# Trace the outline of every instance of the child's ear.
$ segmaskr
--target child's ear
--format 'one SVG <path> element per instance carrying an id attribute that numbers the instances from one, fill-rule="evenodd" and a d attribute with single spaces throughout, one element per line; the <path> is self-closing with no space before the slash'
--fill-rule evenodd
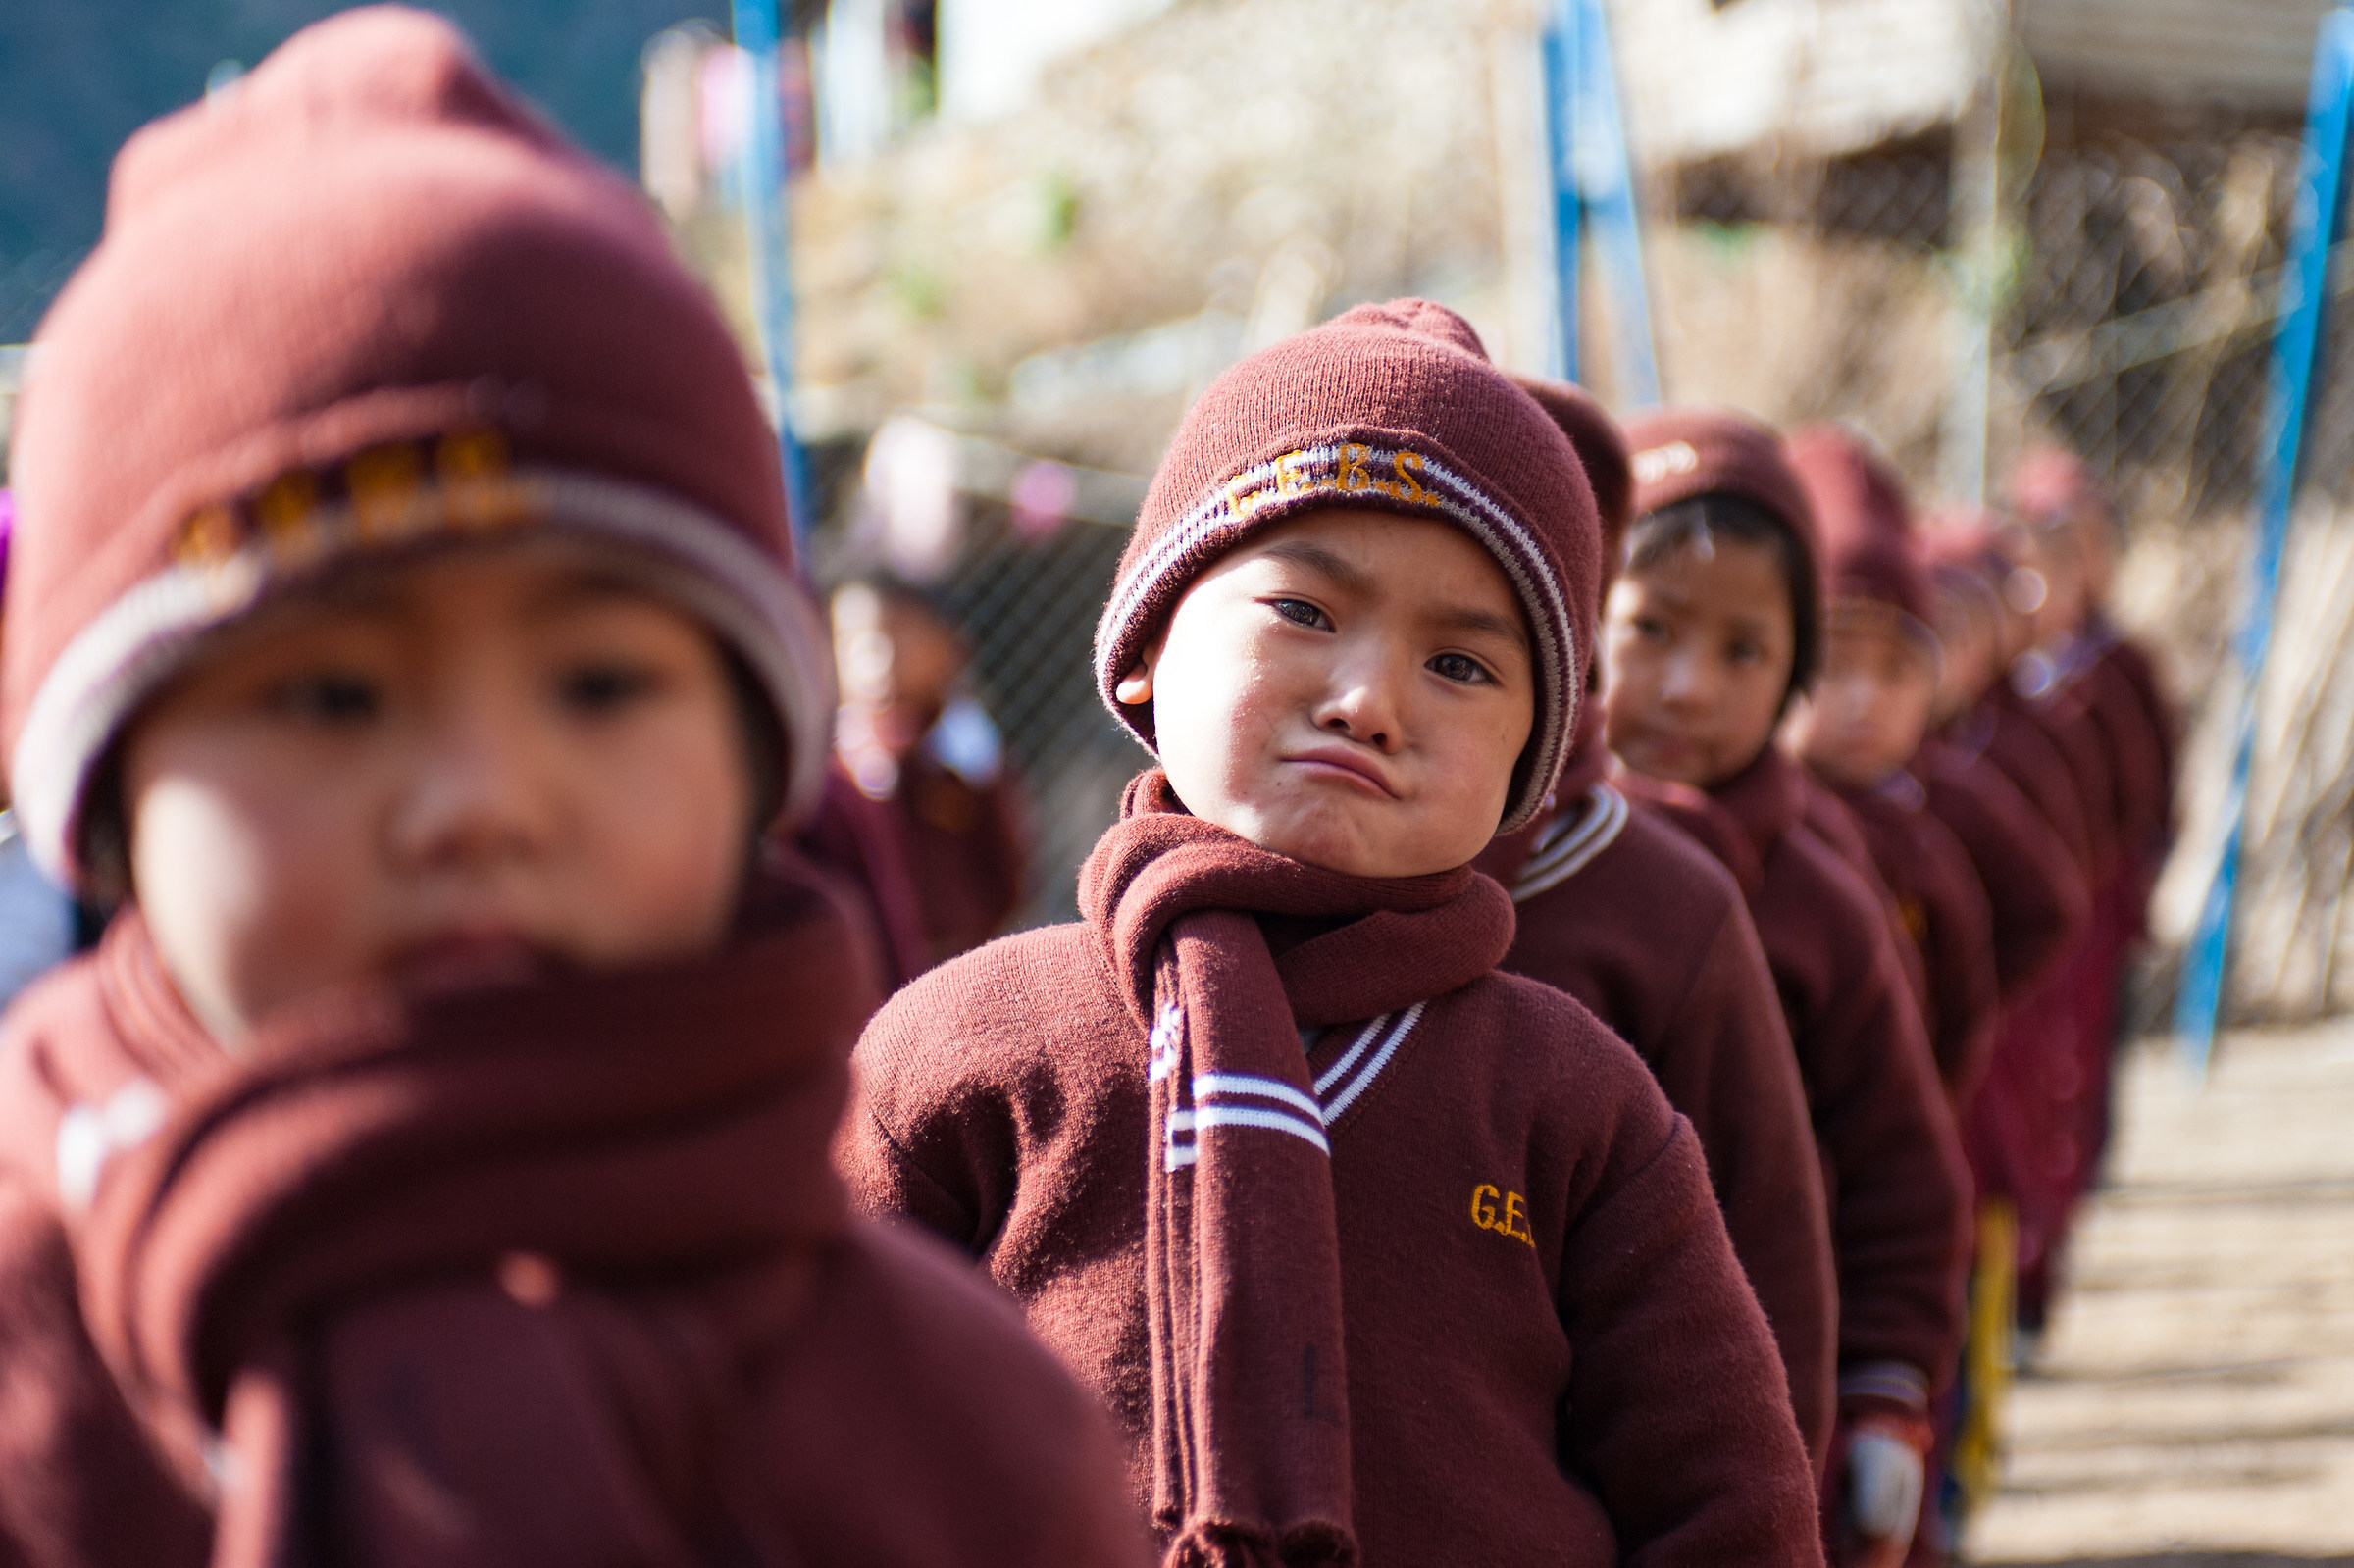
<path id="1" fill-rule="evenodd" d="M 1114 696 L 1124 706 L 1136 706 L 1151 702 L 1152 695 L 1152 676 L 1160 651 L 1159 638 L 1145 649 L 1136 665 L 1115 683 Z"/>

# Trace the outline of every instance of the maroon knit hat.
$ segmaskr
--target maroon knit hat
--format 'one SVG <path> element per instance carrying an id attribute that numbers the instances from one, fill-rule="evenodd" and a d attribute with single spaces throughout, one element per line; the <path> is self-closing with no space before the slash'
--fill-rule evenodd
<path id="1" fill-rule="evenodd" d="M 742 658 L 777 710 L 788 742 L 788 810 L 815 797 L 833 698 L 826 643 L 793 573 L 777 450 L 730 333 L 636 190 L 574 149 L 490 80 L 447 23 L 387 6 L 347 13 L 300 32 L 230 91 L 143 128 L 115 161 L 104 239 L 45 319 L 12 451 L 19 511 L 0 698 L 19 814 L 44 866 L 74 878 L 87 784 L 121 727 L 206 632 L 351 552 L 549 528 L 626 554 L 633 580 L 693 611 Z"/>
<path id="2" fill-rule="evenodd" d="M 1781 436 L 1768 426 L 1726 408 L 1658 409 L 1634 416 L 1623 425 L 1635 480 L 1634 515 L 1639 518 L 1678 503 L 1710 495 L 1727 495 L 1750 503 L 1782 528 L 1791 545 L 1797 580 L 1791 583 L 1798 643 L 1793 662 L 1790 691 L 1802 690 L 1813 679 L 1822 619 L 1821 553 L 1814 512 Z"/>
<path id="3" fill-rule="evenodd" d="M 1606 594 L 1618 567 L 1626 531 L 1633 518 L 1634 481 L 1629 452 L 1623 432 L 1595 397 L 1576 384 L 1532 377 L 1514 376 L 1513 379 L 1548 413 L 1570 441 L 1596 498 L 1602 552 L 1602 570 L 1598 592 Z"/>
<path id="4" fill-rule="evenodd" d="M 1160 631 L 1192 581 L 1212 561 L 1257 531 L 1317 506 L 1358 506 L 1433 518 L 1458 526 L 1491 552 L 1514 587 L 1531 630 L 1538 708 L 1499 832 L 1516 830 L 1542 806 L 1568 746 L 1598 602 L 1600 549 L 1594 496 L 1571 444 L 1541 408 L 1489 362 L 1474 329 L 1456 313 L 1426 300 L 1367 304 L 1245 359 L 1218 378 L 1189 411 L 1158 467 L 1099 627 L 1095 662 L 1101 698 L 1149 747 L 1154 742 L 1150 707 L 1120 705 L 1113 688 Z"/>
<path id="5" fill-rule="evenodd" d="M 1833 598 L 1870 599 L 1896 608 L 1925 632 L 1931 619 L 1930 591 L 1919 543 L 1913 527 L 1910 503 L 1900 476 L 1857 431 L 1840 424 L 1806 427 L 1790 435 L 1785 447 L 1810 500 L 1819 531 L 1827 592 Z"/>

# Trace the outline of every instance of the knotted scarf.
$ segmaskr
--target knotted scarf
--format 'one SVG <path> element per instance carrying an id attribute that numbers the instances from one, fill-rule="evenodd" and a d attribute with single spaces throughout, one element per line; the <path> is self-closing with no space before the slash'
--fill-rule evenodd
<path id="1" fill-rule="evenodd" d="M 1130 784 L 1120 820 L 1100 840 L 1081 873 L 1080 903 L 1149 1041 L 1152 1135 L 1147 1181 L 1147 1290 L 1153 1389 L 1153 1504 L 1171 1568 L 1341 1567 L 1356 1562 L 1338 1235 L 1330 1147 L 1345 1116 L 1412 1031 L 1425 1003 L 1490 973 L 1510 946 L 1514 919 L 1504 889 L 1468 867 L 1426 877 L 1375 881 L 1318 869 L 1257 847 L 1187 813 L 1158 770 Z M 1261 920 L 1301 939 L 1273 951 Z M 1304 1049 L 1303 1031 L 1326 1032 Z"/>
<path id="2" fill-rule="evenodd" d="M 90 973 L 96 995 L 61 996 L 46 1050 L 64 1068 L 57 1149 L 92 1149 L 58 1184 L 91 1340 L 142 1425 L 179 1463 L 190 1494 L 219 1491 L 217 1565 L 339 1561 L 356 1530 L 376 1561 L 692 1564 L 717 1533 L 747 1563 L 793 1560 L 714 1448 L 741 1416 L 742 1362 L 792 1323 L 815 1275 L 815 1253 L 848 1223 L 826 1148 L 846 1088 L 845 1057 L 868 1001 L 844 923 L 822 895 L 798 883 L 766 888 L 752 929 L 719 956 L 625 973 L 527 977 L 429 996 L 374 988 L 306 1007 L 232 1056 L 210 1044 L 182 1009 L 134 912 L 119 918 Z M 316 1508 L 332 1492 L 333 1527 Z"/>

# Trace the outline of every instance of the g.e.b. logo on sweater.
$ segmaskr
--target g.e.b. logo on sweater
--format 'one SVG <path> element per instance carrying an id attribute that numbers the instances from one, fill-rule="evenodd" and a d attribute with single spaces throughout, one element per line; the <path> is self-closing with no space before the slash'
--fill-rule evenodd
<path id="1" fill-rule="evenodd" d="M 1522 1241 L 1533 1249 L 1535 1242 L 1528 1225 L 1526 1201 L 1522 1194 L 1499 1189 L 1496 1185 L 1482 1183 L 1473 1188 L 1470 1204 L 1470 1215 L 1473 1225 L 1508 1239 Z"/>

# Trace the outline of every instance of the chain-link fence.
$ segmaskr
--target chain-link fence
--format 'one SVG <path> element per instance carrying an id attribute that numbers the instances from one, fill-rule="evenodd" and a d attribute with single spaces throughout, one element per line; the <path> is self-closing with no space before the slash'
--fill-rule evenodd
<path id="1" fill-rule="evenodd" d="M 2170 140 L 2099 135 L 2046 151 L 1996 213 L 1992 266 L 1966 259 L 1951 145 L 1939 136 L 1858 156 L 1651 171 L 1648 256 L 1662 377 L 1670 400 L 1731 402 L 1775 420 L 1849 419 L 1878 437 L 1932 504 L 1952 481 L 1961 357 L 1974 329 L 1987 352 L 1982 441 L 1993 479 L 2029 442 L 2057 439 L 2082 453 L 2117 488 L 2129 536 L 2159 541 L 2164 570 L 2139 580 L 2142 619 L 2165 617 L 2178 684 L 2204 686 L 2226 633 L 2238 542 L 2251 508 L 2269 351 L 2298 144 L 2276 129 L 2226 126 Z M 1042 540 L 1009 526 L 1004 506 L 972 502 L 965 544 L 942 581 L 976 651 L 976 680 L 1039 799 L 1043 840 L 1031 918 L 1069 914 L 1072 873 L 1142 755 L 1100 709 L 1089 676 L 1090 637 L 1124 536 L 1116 518 L 1071 524 Z M 2335 494 L 2354 475 L 2354 377 L 2328 375 L 2317 420 L 2315 477 Z M 1971 287 L 1992 309 L 1971 324 Z M 2340 331 L 2330 354 L 2354 352 Z M 1606 393 L 1612 367 L 1593 367 Z"/>

